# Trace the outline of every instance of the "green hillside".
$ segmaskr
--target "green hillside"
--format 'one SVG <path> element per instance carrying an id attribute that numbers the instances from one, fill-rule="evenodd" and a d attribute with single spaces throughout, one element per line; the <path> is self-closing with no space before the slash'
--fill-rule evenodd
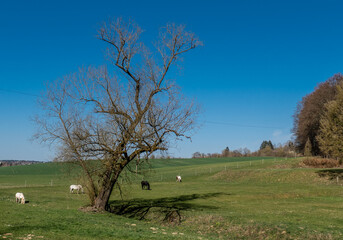
<path id="1" fill-rule="evenodd" d="M 341 239 L 343 222 L 343 194 L 342 183 L 318 176 L 318 169 L 300 168 L 298 164 L 300 159 L 250 158 L 216 159 L 166 159 L 150 161 L 150 168 L 140 169 L 143 175 L 126 172 L 120 180 L 122 193 L 115 189 L 111 197 L 111 213 L 96 214 L 78 210 L 88 204 L 87 194 L 69 194 L 69 185 L 79 182 L 79 169 L 74 166 L 70 168 L 66 164 L 50 163 L 0 168 L 0 238 L 21 239 L 79 239 Z M 15 203 L 14 196 L 16 192 L 23 192 L 28 202 L 24 205 Z M 150 182 L 152 191 L 141 190 L 140 181 L 144 178 Z M 179 173 L 182 177 L 183 183 L 176 183 L 175 178 Z"/>
<path id="2" fill-rule="evenodd" d="M 5 167 L 1 167 L 0 170 L 0 175 L 56 175 L 61 174 L 63 169 L 63 165 L 59 163 L 38 163 L 40 164 L 25 165 L 19 166 Z"/>

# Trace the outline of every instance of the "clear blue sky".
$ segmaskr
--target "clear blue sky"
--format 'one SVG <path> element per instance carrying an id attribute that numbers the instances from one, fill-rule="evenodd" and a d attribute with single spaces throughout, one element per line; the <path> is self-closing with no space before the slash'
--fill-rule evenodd
<path id="1" fill-rule="evenodd" d="M 79 66 L 100 65 L 104 63 L 104 44 L 95 38 L 98 25 L 110 17 L 131 17 L 145 30 L 144 38 L 153 40 L 159 28 L 170 22 L 185 24 L 189 30 L 195 32 L 204 43 L 203 47 L 197 49 L 185 56 L 183 72 L 176 77 L 177 82 L 183 89 L 185 95 L 196 98 L 203 108 L 203 112 L 199 120 L 202 126 L 193 137 L 191 142 L 185 140 L 169 150 L 176 157 L 189 157 L 196 151 L 207 153 L 219 152 L 227 146 L 231 149 L 246 148 L 257 150 L 263 140 L 270 140 L 274 143 L 282 143 L 290 139 L 293 122 L 292 116 L 295 110 L 297 102 L 305 95 L 313 91 L 314 87 L 336 73 L 343 71 L 342 16 L 343 3 L 339 1 L 292 1 L 252 1 L 243 0 L 229 1 L 189 1 L 185 0 L 161 1 L 101 1 L 36 1 L 2 1 L 0 8 L 0 159 L 26 159 L 47 161 L 53 158 L 53 150 L 29 140 L 36 129 L 30 119 L 37 111 L 35 95 L 39 95 L 44 87 L 44 82 L 51 81 L 77 70 Z"/>

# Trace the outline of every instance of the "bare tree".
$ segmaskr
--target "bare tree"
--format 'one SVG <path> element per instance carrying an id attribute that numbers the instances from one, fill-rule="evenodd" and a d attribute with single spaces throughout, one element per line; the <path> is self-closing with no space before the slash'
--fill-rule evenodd
<path id="1" fill-rule="evenodd" d="M 112 64 L 113 68 L 105 67 L 81 69 L 78 73 L 68 76 L 49 85 L 40 103 L 44 111 L 36 120 L 40 129 L 35 136 L 42 141 L 57 144 L 59 148 L 56 160 L 70 162 L 80 165 L 83 169 L 92 206 L 99 210 L 106 210 L 109 198 L 120 174 L 131 161 L 149 157 L 154 152 L 167 150 L 171 140 L 175 139 L 188 138 L 198 112 L 195 104 L 183 97 L 175 83 L 168 78 L 171 67 L 176 64 L 183 54 L 202 44 L 194 34 L 186 31 L 184 26 L 177 26 L 172 23 L 161 29 L 158 42 L 154 44 L 156 51 L 152 52 L 139 40 L 142 30 L 133 21 L 125 22 L 121 19 L 116 19 L 103 24 L 98 33 L 98 38 L 108 45 L 108 58 Z"/>

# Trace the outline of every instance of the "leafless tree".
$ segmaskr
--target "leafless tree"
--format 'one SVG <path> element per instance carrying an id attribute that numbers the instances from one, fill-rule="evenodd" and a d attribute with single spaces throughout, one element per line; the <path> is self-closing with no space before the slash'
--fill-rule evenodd
<path id="1" fill-rule="evenodd" d="M 98 38 L 108 45 L 108 57 L 111 68 L 105 66 L 97 68 L 91 67 L 82 69 L 77 73 L 65 77 L 49 85 L 40 102 L 44 113 L 36 118 L 40 131 L 34 136 L 42 141 L 57 144 L 59 149 L 55 160 L 71 162 L 80 165 L 83 170 L 91 203 L 93 207 L 99 210 L 106 210 L 111 193 L 121 173 L 130 162 L 142 158 L 147 158 L 154 152 L 167 150 L 171 140 L 189 138 L 189 133 L 194 127 L 195 119 L 198 113 L 196 104 L 182 96 L 179 89 L 169 77 L 170 68 L 176 64 L 183 54 L 202 44 L 194 34 L 186 31 L 184 26 L 169 24 L 162 28 L 158 40 L 154 45 L 155 51 L 151 51 L 139 40 L 142 32 L 141 28 L 132 21 L 125 22 L 121 19 L 114 19 L 103 24 L 98 33 Z"/>

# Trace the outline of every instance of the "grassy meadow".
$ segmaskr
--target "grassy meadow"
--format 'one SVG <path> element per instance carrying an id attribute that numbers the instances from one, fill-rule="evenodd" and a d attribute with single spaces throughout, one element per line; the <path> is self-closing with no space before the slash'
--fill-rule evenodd
<path id="1" fill-rule="evenodd" d="M 144 170 L 144 175 L 138 175 L 127 172 L 119 181 L 122 191 L 115 190 L 111 197 L 111 213 L 97 213 L 79 210 L 88 204 L 87 194 L 69 194 L 69 185 L 79 183 L 79 168 L 56 163 L 48 163 L 25 166 L 0 167 L 0 239 L 147 239 L 343 239 L 343 181 L 319 176 L 318 172 L 324 169 L 299 168 L 299 159 L 265 158 L 178 159 L 152 160 L 149 167 Z M 28 202 L 24 205 L 15 203 L 15 192 L 23 192 Z M 151 191 L 141 190 L 140 182 L 143 178 L 151 183 Z M 175 183 L 175 175 L 182 175 L 182 183 Z"/>

